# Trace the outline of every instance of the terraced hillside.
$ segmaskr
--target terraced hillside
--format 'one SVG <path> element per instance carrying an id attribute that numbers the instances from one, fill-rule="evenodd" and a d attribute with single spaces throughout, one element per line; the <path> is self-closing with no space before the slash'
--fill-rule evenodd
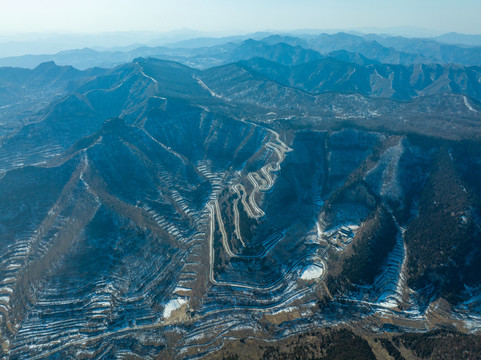
<path id="1" fill-rule="evenodd" d="M 480 189 L 476 176 L 481 160 L 479 149 L 481 110 L 477 101 L 460 94 L 436 94 L 405 102 L 340 93 L 310 94 L 289 85 L 276 82 L 237 64 L 200 71 L 179 64 L 151 59 L 140 59 L 87 79 L 37 114 L 37 119 L 2 139 L 0 157 L 0 338 L 4 357 L 15 359 L 58 358 L 167 358 L 192 359 L 213 355 L 233 342 L 254 338 L 269 341 L 280 340 L 349 322 L 368 334 L 402 330 L 423 331 L 446 327 L 464 331 L 476 331 L 481 325 L 477 292 L 481 284 Z M 330 335 L 335 340 L 347 338 L 364 343 L 354 335 L 336 332 Z"/>

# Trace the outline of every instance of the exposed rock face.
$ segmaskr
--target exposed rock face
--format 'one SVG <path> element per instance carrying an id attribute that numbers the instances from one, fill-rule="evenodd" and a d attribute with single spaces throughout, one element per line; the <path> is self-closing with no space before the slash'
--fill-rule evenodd
<path id="1" fill-rule="evenodd" d="M 471 128 L 470 139 L 479 137 L 478 117 L 459 96 L 437 96 L 402 104 L 386 100 L 374 100 L 357 95 L 335 94 L 318 97 L 258 77 L 235 66 L 202 72 L 174 63 L 141 59 L 85 82 L 74 92 L 51 104 L 37 123 L 30 123 L 3 140 L 0 158 L 0 337 L 4 351 L 12 358 L 49 357 L 101 358 L 121 354 L 126 356 L 195 358 L 220 348 L 227 337 L 240 338 L 253 335 L 274 339 L 346 320 L 374 321 L 384 313 L 415 328 L 424 326 L 435 310 L 428 310 L 431 300 L 445 297 L 456 307 L 454 316 L 464 321 L 475 314 L 473 292 L 481 283 L 479 182 L 475 180 L 481 165 L 478 140 L 460 141 Z M 429 109 L 429 136 L 393 131 L 404 119 Z M 450 120 L 450 114 L 459 114 L 459 123 L 447 140 L 436 138 Z M 447 105 L 452 113 L 442 112 Z"/>

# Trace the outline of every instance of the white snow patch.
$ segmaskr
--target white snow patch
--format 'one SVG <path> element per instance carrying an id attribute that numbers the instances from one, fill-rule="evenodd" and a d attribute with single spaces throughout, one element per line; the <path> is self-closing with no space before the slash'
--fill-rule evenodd
<path id="1" fill-rule="evenodd" d="M 173 311 L 174 311 L 182 307 L 182 305 L 186 304 L 187 300 L 183 298 L 177 298 L 170 300 L 165 306 L 163 313 L 163 317 L 166 319 L 170 317 Z"/>
<path id="2" fill-rule="evenodd" d="M 269 315 L 275 315 L 286 312 L 285 313 L 294 311 L 297 309 L 294 307 L 285 307 L 287 308 L 282 308 L 276 311 L 270 313 L 272 314 Z"/>
<path id="3" fill-rule="evenodd" d="M 463 96 L 464 102 L 466 106 L 470 111 L 476 112 L 478 111 L 474 109 L 470 104 L 466 96 Z"/>
<path id="4" fill-rule="evenodd" d="M 310 280 L 322 277 L 323 273 L 324 275 L 324 270 L 321 266 L 313 264 L 309 264 L 311 265 L 306 266 L 303 271 L 300 278 L 303 280 Z"/>
<path id="5" fill-rule="evenodd" d="M 0 294 L 11 294 L 13 293 L 13 289 L 10 287 L 2 287 L 4 288 L 0 288 Z"/>
<path id="6" fill-rule="evenodd" d="M 200 78 L 194 77 L 195 80 L 197 80 L 198 84 L 206 90 L 211 94 L 211 96 L 218 98 L 222 98 L 222 97 L 210 89 Z"/>
<path id="7" fill-rule="evenodd" d="M 471 315 L 464 319 L 464 324 L 466 329 L 471 332 L 478 331 L 481 329 L 481 316 Z"/>
<path id="8" fill-rule="evenodd" d="M 21 265 L 13 263 L 13 264 L 8 265 L 5 270 L 9 271 L 10 270 L 16 270 L 22 267 L 21 266 Z"/>
<path id="9" fill-rule="evenodd" d="M 3 279 L 0 283 L 1 284 L 7 284 L 14 283 L 16 279 L 14 278 L 16 277 L 10 277 Z"/>
<path id="10" fill-rule="evenodd" d="M 180 286 L 177 286 L 174 291 L 174 293 L 181 291 L 182 292 L 191 292 L 192 290 L 192 289 Z"/>
<path id="11" fill-rule="evenodd" d="M 157 80 L 152 77 L 145 74 L 143 70 L 141 70 L 141 74 L 145 77 L 149 79 L 155 83 L 157 84 L 158 83 Z"/>
<path id="12" fill-rule="evenodd" d="M 107 308 L 111 306 L 111 305 L 110 301 L 98 301 L 100 302 L 96 302 L 94 305 L 95 308 Z"/>
<path id="13" fill-rule="evenodd" d="M 398 303 L 393 295 L 391 291 L 385 291 L 379 298 L 379 299 L 376 304 L 382 307 L 390 309 L 398 306 Z"/>

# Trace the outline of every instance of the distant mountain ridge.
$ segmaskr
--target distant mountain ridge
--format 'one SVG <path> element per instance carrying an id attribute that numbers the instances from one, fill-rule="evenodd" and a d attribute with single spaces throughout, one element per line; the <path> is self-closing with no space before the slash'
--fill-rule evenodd
<path id="1" fill-rule="evenodd" d="M 39 64 L 35 69 L 11 68 L 0 68 L 0 140 L 9 133 L 13 132 L 20 126 L 37 120 L 41 109 L 56 99 L 60 98 L 77 87 L 85 81 L 96 76 L 103 74 L 106 70 L 98 68 L 92 68 L 87 70 L 81 71 L 71 66 L 57 66 L 53 61 Z"/>
<path id="2" fill-rule="evenodd" d="M 222 39 L 200 39 L 157 47 L 141 46 L 134 49 L 112 50 L 101 51 L 88 48 L 64 51 L 49 55 L 27 55 L 0 59 L 0 66 L 12 66 L 32 68 L 45 61 L 54 61 L 61 65 L 72 65 L 80 69 L 92 67 L 113 67 L 128 62 L 137 57 L 152 57 L 181 62 L 192 67 L 206 68 L 256 57 L 264 57 L 289 66 L 318 59 L 340 51 L 355 53 L 376 62 L 405 65 L 438 63 L 447 64 L 455 63 L 467 66 L 481 66 L 481 46 L 477 45 L 450 44 L 432 39 L 423 39 L 381 36 L 371 34 L 363 36 L 344 33 L 335 34 L 305 35 L 269 35 L 263 38 L 260 33 L 255 39 L 244 39 L 237 37 L 229 37 Z"/>
<path id="3" fill-rule="evenodd" d="M 470 46 L 481 46 L 481 35 L 467 34 L 462 34 L 454 32 L 449 33 L 434 37 L 434 40 L 445 43 L 454 44 L 458 44 Z"/>
<path id="4" fill-rule="evenodd" d="M 277 82 L 314 94 L 325 92 L 359 93 L 367 96 L 403 100 L 407 100 L 422 96 L 444 93 L 464 94 L 481 101 L 481 67 L 468 67 L 459 65 L 419 64 L 406 66 L 375 63 L 370 63 L 361 55 L 342 53 L 337 52 L 338 57 L 357 60 L 368 65 L 360 65 L 330 57 L 320 60 L 295 66 L 286 66 L 270 62 L 264 59 L 256 58 L 241 63 Z"/>

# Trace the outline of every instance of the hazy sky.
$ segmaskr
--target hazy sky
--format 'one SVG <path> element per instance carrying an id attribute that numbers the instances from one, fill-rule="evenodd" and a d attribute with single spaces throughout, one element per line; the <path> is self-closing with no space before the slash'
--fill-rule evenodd
<path id="1" fill-rule="evenodd" d="M 54 31 L 83 32 L 128 31 L 134 30 L 163 31 L 185 28 L 207 31 L 226 31 L 289 30 L 302 28 L 321 29 L 349 29 L 365 27 L 419 27 L 448 32 L 453 31 L 469 33 L 481 33 L 481 0 L 167 0 L 0 0 L 0 34 L 20 32 L 49 32 Z"/>

